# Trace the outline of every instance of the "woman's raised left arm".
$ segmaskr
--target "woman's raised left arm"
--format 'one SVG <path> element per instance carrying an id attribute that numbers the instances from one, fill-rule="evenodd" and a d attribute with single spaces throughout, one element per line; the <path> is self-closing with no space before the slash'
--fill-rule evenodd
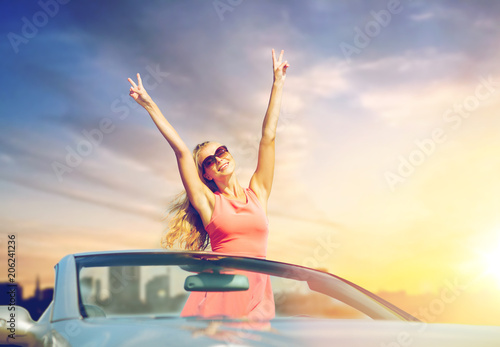
<path id="1" fill-rule="evenodd" d="M 257 168 L 250 181 L 250 188 L 256 193 L 259 200 L 265 208 L 271 191 L 274 173 L 275 155 L 275 142 L 277 125 L 280 112 L 283 88 L 286 75 L 286 71 L 289 66 L 286 60 L 282 62 L 284 51 L 282 50 L 278 59 L 276 59 L 274 48 L 272 51 L 273 67 L 273 84 L 266 114 L 263 122 L 262 131 L 262 137 L 260 141 L 259 148 Z"/>

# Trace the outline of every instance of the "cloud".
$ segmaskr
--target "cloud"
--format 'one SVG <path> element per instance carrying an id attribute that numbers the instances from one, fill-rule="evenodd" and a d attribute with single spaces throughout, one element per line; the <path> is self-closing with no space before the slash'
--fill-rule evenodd
<path id="1" fill-rule="evenodd" d="M 392 125 L 416 124 L 427 125 L 438 124 L 442 122 L 441 116 L 446 110 L 456 104 L 461 102 L 469 95 L 474 95 L 477 86 L 481 81 L 481 76 L 470 58 L 463 54 L 450 54 L 440 53 L 433 49 L 425 49 L 421 51 L 407 52 L 401 55 L 388 57 L 368 63 L 358 65 L 346 74 L 351 81 L 353 90 L 358 90 L 359 99 L 363 106 L 372 114 L 382 119 Z M 383 79 L 383 86 L 376 82 Z M 363 75 L 364 80 L 360 81 Z"/>
<path id="2" fill-rule="evenodd" d="M 435 15 L 435 13 L 431 12 L 425 12 L 418 14 L 414 14 L 410 15 L 410 18 L 414 21 L 419 22 L 428 20 L 434 17 Z"/>
<path id="3" fill-rule="evenodd" d="M 69 164 L 67 160 L 69 153 L 67 146 L 73 149 L 74 153 L 78 153 L 78 142 L 68 142 L 58 139 L 52 140 L 46 136 L 35 131 L 23 130 L 14 130 L 7 136 L 3 137 L 0 143 L 4 158 L 12 158 L 4 166 L 1 176 L 3 180 L 25 187 L 42 191 L 76 200 L 113 208 L 120 211 L 142 215 L 148 218 L 158 219 L 158 211 L 164 209 L 167 194 L 174 194 L 175 189 L 168 188 L 168 181 L 159 175 L 163 172 L 168 173 L 168 170 L 158 169 L 158 173 L 154 172 L 155 165 L 149 166 L 147 160 L 140 161 L 140 153 L 123 155 L 105 146 L 96 146 L 92 153 L 87 156 L 81 155 L 81 163 L 77 166 Z M 59 171 L 54 169 L 54 162 L 67 167 L 70 171 Z M 151 153 L 151 162 L 155 161 Z M 163 193 L 157 187 L 163 187 Z M 58 179 L 58 175 L 62 178 L 62 182 Z M 143 153 L 149 153 L 145 149 Z"/>

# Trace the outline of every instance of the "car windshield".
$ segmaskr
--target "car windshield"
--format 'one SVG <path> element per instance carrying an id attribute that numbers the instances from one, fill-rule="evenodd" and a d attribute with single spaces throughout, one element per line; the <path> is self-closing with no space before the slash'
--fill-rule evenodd
<path id="1" fill-rule="evenodd" d="M 110 257 L 105 261 L 100 260 L 80 261 L 78 267 L 78 280 L 80 299 L 80 309 L 83 317 L 134 317 L 145 316 L 158 318 L 191 317 L 212 319 L 217 318 L 270 320 L 278 318 L 297 317 L 339 319 L 369 319 L 370 317 L 343 300 L 347 286 L 331 275 L 292 266 L 288 268 L 282 264 L 274 268 L 266 268 L 263 261 L 252 260 L 241 263 L 230 258 L 221 257 L 217 260 L 200 257 L 194 260 L 189 258 L 148 261 L 143 259 L 138 265 L 131 265 L 134 261 L 118 261 Z M 249 311 L 259 306 L 259 312 L 250 317 Z M 339 290 L 336 285 L 345 286 Z M 331 295 L 337 292 L 341 295 Z"/>

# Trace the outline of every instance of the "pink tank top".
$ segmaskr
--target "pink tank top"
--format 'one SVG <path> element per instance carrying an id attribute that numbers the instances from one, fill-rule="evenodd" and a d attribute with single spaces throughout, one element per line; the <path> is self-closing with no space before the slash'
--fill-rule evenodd
<path id="1" fill-rule="evenodd" d="M 258 257 L 266 257 L 267 249 L 268 227 L 268 220 L 264 210 L 259 201 L 256 195 L 250 188 L 245 188 L 246 202 L 234 200 L 225 197 L 219 192 L 215 192 L 215 206 L 211 220 L 205 228 L 211 240 L 211 247 L 214 252 L 233 253 Z"/>
<path id="2" fill-rule="evenodd" d="M 267 249 L 268 225 L 268 220 L 264 210 L 253 191 L 245 188 L 246 202 L 229 199 L 217 192 L 215 196 L 215 207 L 211 220 L 205 229 L 209 235 L 213 252 L 231 253 L 265 258 Z M 247 276 L 250 286 L 249 290 L 240 292 L 191 292 L 180 316 L 216 317 L 247 318 L 253 321 L 265 321 L 271 319 L 275 316 L 275 309 L 274 298 L 269 275 L 260 274 L 255 272 L 238 270 L 233 272 Z"/>

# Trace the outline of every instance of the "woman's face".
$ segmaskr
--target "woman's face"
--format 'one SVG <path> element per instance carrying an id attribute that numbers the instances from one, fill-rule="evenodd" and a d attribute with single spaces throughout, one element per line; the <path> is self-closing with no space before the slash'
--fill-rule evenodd
<path id="1" fill-rule="evenodd" d="M 198 158 L 204 178 L 211 180 L 232 174 L 234 171 L 235 163 L 233 158 L 228 151 L 225 150 L 224 146 L 216 142 L 211 142 L 202 148 L 198 154 Z"/>

